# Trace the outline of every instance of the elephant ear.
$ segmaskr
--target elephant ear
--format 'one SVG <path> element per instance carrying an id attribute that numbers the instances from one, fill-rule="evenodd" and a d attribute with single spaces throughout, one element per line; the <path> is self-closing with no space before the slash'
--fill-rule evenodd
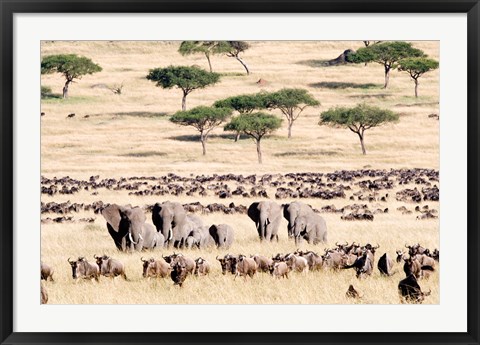
<path id="1" fill-rule="evenodd" d="M 260 214 L 260 212 L 258 208 L 259 204 L 259 202 L 253 202 L 249 207 L 247 213 L 250 219 L 251 219 L 255 222 L 257 222 L 259 218 Z"/>
<path id="2" fill-rule="evenodd" d="M 116 204 L 111 204 L 102 210 L 101 213 L 102 215 L 110 226 L 117 232 L 119 231 L 119 226 L 121 221 L 120 208 L 121 207 Z"/>
<path id="3" fill-rule="evenodd" d="M 157 203 L 153 206 L 152 213 L 152 221 L 158 232 L 162 227 L 162 216 L 161 218 L 160 213 L 162 210 L 162 204 L 158 203 Z"/>

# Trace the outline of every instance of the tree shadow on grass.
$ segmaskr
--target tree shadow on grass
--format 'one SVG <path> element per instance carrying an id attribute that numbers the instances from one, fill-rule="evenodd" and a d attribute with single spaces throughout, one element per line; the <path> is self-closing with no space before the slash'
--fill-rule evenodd
<path id="1" fill-rule="evenodd" d="M 142 117 L 150 118 L 163 117 L 169 115 L 165 112 L 153 112 L 137 111 L 134 111 L 130 112 L 122 112 L 110 113 L 106 115 L 123 116 Z"/>
<path id="2" fill-rule="evenodd" d="M 62 99 L 64 95 L 52 93 L 47 92 L 45 93 L 41 93 L 41 98 L 42 100 L 55 99 Z"/>
<path id="3" fill-rule="evenodd" d="M 339 89 L 345 89 L 349 88 L 358 89 L 377 89 L 381 88 L 381 85 L 379 85 L 371 83 L 365 83 L 365 84 L 349 82 L 320 82 L 318 83 L 313 83 L 308 85 L 311 87 L 318 88 Z"/>
<path id="4" fill-rule="evenodd" d="M 119 156 L 124 157 L 128 157 L 141 158 L 146 157 L 163 156 L 161 157 L 168 155 L 164 152 L 156 151 L 140 151 L 138 152 L 132 152 L 121 154 Z"/>
<path id="5" fill-rule="evenodd" d="M 382 94 L 363 94 L 349 95 L 348 97 L 352 98 L 361 99 L 368 99 L 377 98 L 384 99 L 390 97 L 392 97 L 392 95 L 384 93 L 380 93 Z"/>
<path id="6" fill-rule="evenodd" d="M 168 139 L 188 142 L 200 142 L 200 135 L 180 135 L 178 136 L 173 136 L 168 138 Z M 214 139 L 235 140 L 236 135 L 231 133 L 227 133 L 223 134 L 212 134 L 208 136 L 208 140 Z M 240 140 L 244 140 L 249 138 L 249 137 L 245 135 L 241 135 L 239 139 Z"/>
<path id="7" fill-rule="evenodd" d="M 343 64 L 332 64 L 331 65 L 330 60 L 318 60 L 313 59 L 309 60 L 304 60 L 296 62 L 296 64 L 304 65 L 307 66 L 315 68 L 322 67 L 332 67 L 341 65 L 345 65 Z"/>
<path id="8" fill-rule="evenodd" d="M 303 157 L 308 156 L 306 157 L 325 156 L 334 156 L 339 154 L 340 153 L 336 151 L 320 150 L 312 150 L 308 151 L 290 151 L 278 153 L 275 153 L 274 156 L 279 157 L 292 157 L 296 156 L 299 157 Z"/>

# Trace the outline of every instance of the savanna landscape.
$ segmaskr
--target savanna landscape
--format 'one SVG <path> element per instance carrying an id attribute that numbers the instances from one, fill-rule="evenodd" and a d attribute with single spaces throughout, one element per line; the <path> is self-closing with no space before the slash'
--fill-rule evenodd
<path id="1" fill-rule="evenodd" d="M 61 96 L 66 75 L 52 71 L 42 73 L 41 130 L 41 174 L 42 178 L 41 261 L 53 269 L 53 281 L 40 282 L 48 294 L 48 304 L 400 304 L 398 284 L 405 278 L 404 262 L 409 256 L 407 246 L 418 244 L 430 250 L 439 249 L 439 69 L 433 68 L 418 78 L 418 98 L 415 94 L 415 80 L 411 74 L 392 65 L 386 89 L 384 65 L 371 61 L 337 59 L 348 49 L 358 53 L 367 47 L 364 41 L 251 41 L 237 57 L 224 51 L 210 54 L 211 69 L 219 75 L 216 82 L 188 93 L 182 114 L 182 90 L 177 87 L 158 87 L 152 71 L 170 66 L 189 66 L 210 73 L 210 67 L 204 52 L 185 54 L 179 52 L 181 41 L 44 41 L 41 46 L 41 58 L 61 54 L 74 54 L 91 59 L 101 70 L 74 79 L 68 88 L 68 97 Z M 110 236 L 103 210 L 110 204 L 139 206 L 151 227 L 154 205 L 168 201 L 183 204 L 186 213 L 197 216 L 207 228 L 214 224 L 229 224 L 233 230 L 234 240 L 228 248 L 213 245 L 189 248 L 157 247 L 145 250 L 119 250 Z M 204 155 L 199 131 L 191 125 L 183 125 L 171 119 L 201 106 L 212 107 L 215 102 L 239 95 L 260 95 L 260 99 L 286 88 L 306 90 L 316 104 L 300 107 L 301 113 L 292 124 L 290 138 L 287 118 L 280 107 L 257 105 L 253 114 L 284 120 L 261 138 L 261 163 L 251 128 L 236 127 L 239 133 L 223 130 L 226 125 L 243 114 L 233 111 L 207 134 Z M 218 259 L 228 255 L 262 255 L 268 258 L 297 251 L 312 251 L 322 257 L 345 243 L 375 246 L 372 273 L 356 272 L 355 267 L 334 269 L 326 265 L 303 272 L 290 271 L 287 279 L 258 271 L 251 278 L 223 273 Z M 326 242 L 310 243 L 305 239 L 297 241 L 287 235 L 288 222 L 282 214 L 278 229 L 278 239 L 260 241 L 255 222 L 247 214 L 251 203 L 271 200 L 279 205 L 300 202 L 311 206 L 313 211 L 325 220 L 328 234 Z M 142 276 L 143 259 L 158 258 L 180 252 L 191 259 L 202 258 L 211 264 L 208 275 L 188 275 L 180 287 L 169 277 L 148 279 Z M 321 122 L 323 115 L 357 107 L 381 109 L 393 120 L 366 126 L 363 139 L 366 151 L 363 155 L 358 134 L 344 124 Z M 95 265 L 94 255 L 107 255 L 123 263 L 127 279 L 101 276 L 98 280 L 72 278 L 72 269 L 68 261 L 83 257 Z M 417 280 L 422 291 L 430 293 L 422 299 L 422 304 L 439 304 L 439 262 L 435 261 L 434 269 Z M 408 42 L 431 59 L 439 61 L 439 43 L 432 41 Z M 382 276 L 376 264 L 385 252 L 394 261 L 390 274 Z M 358 291 L 358 296 L 347 296 L 350 284 Z M 402 251 L 400 262 L 396 261 L 397 251 Z M 386 43 L 370 41 L 370 45 Z"/>

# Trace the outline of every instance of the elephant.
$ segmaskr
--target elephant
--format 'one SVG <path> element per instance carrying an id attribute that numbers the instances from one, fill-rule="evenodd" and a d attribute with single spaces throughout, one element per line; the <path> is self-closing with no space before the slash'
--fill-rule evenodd
<path id="1" fill-rule="evenodd" d="M 218 248 L 229 248 L 232 244 L 234 240 L 234 231 L 232 227 L 226 224 L 221 224 L 217 225 L 213 224 L 209 229 L 209 234 L 214 241 Z"/>
<path id="2" fill-rule="evenodd" d="M 186 240 L 185 244 L 187 248 L 192 248 L 195 246 L 201 249 L 209 247 L 215 244 L 215 242 L 211 235 L 210 235 L 208 227 L 204 226 L 202 226 L 193 230 L 192 230 Z"/>
<path id="3" fill-rule="evenodd" d="M 294 237 L 294 226 L 297 216 L 307 216 L 314 213 L 314 212 L 310 205 L 304 204 L 305 203 L 295 201 L 289 204 L 283 205 L 283 214 L 284 218 L 288 221 L 288 225 L 287 230 L 289 239 Z"/>
<path id="4" fill-rule="evenodd" d="M 131 250 L 141 250 L 143 247 L 145 226 L 148 233 L 148 226 L 145 224 L 146 218 L 142 209 L 138 207 L 133 207 L 130 205 L 120 206 L 116 204 L 110 204 L 100 212 L 107 222 L 107 228 L 109 233 L 118 249 L 122 251 Z"/>
<path id="5" fill-rule="evenodd" d="M 261 241 L 264 240 L 268 240 L 270 241 L 276 238 L 278 242 L 278 230 L 282 217 L 282 207 L 275 202 L 271 201 L 263 201 L 259 202 L 255 202 L 250 205 L 247 212 L 249 217 L 255 222 L 257 231 Z"/>
<path id="6" fill-rule="evenodd" d="M 325 220 L 319 215 L 315 213 L 305 216 L 298 216 L 295 221 L 294 225 L 293 234 L 295 238 L 295 244 L 298 245 L 301 241 L 303 239 L 307 240 L 309 244 L 317 244 L 321 242 L 327 243 L 327 228 Z"/>
<path id="7" fill-rule="evenodd" d="M 145 223 L 144 225 L 143 232 L 143 248 L 146 249 L 153 249 L 157 247 L 162 248 L 164 247 L 164 244 L 165 240 L 163 234 L 159 232 L 158 233 L 156 229 L 153 225 Z"/>
<path id="8" fill-rule="evenodd" d="M 169 246 L 173 243 L 176 248 L 183 246 L 188 235 L 192 229 L 189 232 L 190 225 L 188 222 L 187 215 L 182 205 L 177 202 L 166 201 L 162 203 L 156 203 L 153 208 L 152 213 L 152 220 L 158 232 L 162 233 L 164 237 L 165 245 Z"/>

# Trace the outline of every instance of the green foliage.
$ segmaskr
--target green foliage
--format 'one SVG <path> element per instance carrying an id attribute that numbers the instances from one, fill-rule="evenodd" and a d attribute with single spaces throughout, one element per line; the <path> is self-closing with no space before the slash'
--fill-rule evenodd
<path id="1" fill-rule="evenodd" d="M 374 127 L 378 126 L 387 122 L 395 122 L 399 120 L 399 115 L 390 110 L 364 104 L 360 104 L 352 108 L 340 107 L 333 108 L 321 113 L 319 125 L 330 125 L 350 128 L 355 132 L 362 128 L 365 130 Z"/>
<path id="2" fill-rule="evenodd" d="M 245 51 L 250 48 L 250 46 L 247 42 L 243 41 L 220 41 L 218 47 L 219 51 L 227 53 L 227 55 L 232 57 L 236 57 L 241 53 Z"/>
<path id="3" fill-rule="evenodd" d="M 63 74 L 68 81 L 81 78 L 81 76 L 102 71 L 101 67 L 88 58 L 83 56 L 78 56 L 75 54 L 61 54 L 59 55 L 51 55 L 43 58 L 41 64 L 41 73 L 45 74 L 57 72 Z"/>
<path id="4" fill-rule="evenodd" d="M 237 132 L 244 133 L 258 140 L 267 134 L 271 133 L 281 127 L 282 120 L 273 115 L 261 112 L 254 112 L 256 113 L 241 114 L 230 121 L 224 128 L 225 131 L 233 131 Z"/>
<path id="5" fill-rule="evenodd" d="M 46 86 L 41 86 L 41 98 L 44 99 L 51 97 L 52 97 L 52 89 L 50 87 Z"/>
<path id="6" fill-rule="evenodd" d="M 396 62 L 407 57 L 421 57 L 426 56 L 422 50 L 412 47 L 411 43 L 399 41 L 395 41 L 393 42 L 383 42 L 367 46 L 368 47 L 359 48 L 356 52 L 349 55 L 348 57 L 348 61 L 356 63 L 375 62 L 385 65 L 392 69 L 396 68 Z"/>
<path id="7" fill-rule="evenodd" d="M 146 77 L 149 80 L 156 82 L 156 86 L 168 89 L 175 87 L 181 88 L 187 95 L 191 91 L 217 83 L 221 76 L 217 73 L 209 72 L 197 67 L 181 66 L 170 66 L 165 68 L 159 68 L 151 69 Z"/>
<path id="8" fill-rule="evenodd" d="M 279 109 L 285 114 L 291 113 L 293 109 L 299 109 L 303 110 L 307 106 L 315 106 L 320 105 L 320 102 L 315 99 L 308 91 L 304 89 L 292 88 L 285 88 L 276 92 L 270 93 L 264 98 L 266 98 L 267 106 L 268 108 Z"/>
<path id="9" fill-rule="evenodd" d="M 261 93 L 256 94 L 240 95 L 231 97 L 221 100 L 215 102 L 213 106 L 220 108 L 230 108 L 240 113 L 250 113 L 255 110 L 266 109 L 265 98 L 265 94 Z"/>
<path id="10" fill-rule="evenodd" d="M 218 54 L 223 52 L 221 46 L 218 41 L 183 41 L 180 46 L 178 51 L 183 56 L 200 53 L 207 54 Z"/>
<path id="11" fill-rule="evenodd" d="M 398 64 L 398 70 L 408 72 L 413 79 L 417 79 L 425 73 L 432 70 L 439 68 L 439 62 L 433 59 L 428 58 L 424 57 L 418 57 L 416 58 L 408 58 L 400 60 Z"/>
<path id="12" fill-rule="evenodd" d="M 227 119 L 232 113 L 232 109 L 226 108 L 199 106 L 192 109 L 188 111 L 181 111 L 174 114 L 170 119 L 170 121 L 176 124 L 186 126 L 191 126 L 195 128 L 201 132 L 205 130 L 211 129 L 219 125 Z"/>
<path id="13" fill-rule="evenodd" d="M 398 121 L 399 117 L 398 115 L 390 110 L 364 104 L 360 104 L 352 108 L 340 107 L 334 108 L 321 113 L 320 118 L 319 125 L 329 125 L 335 127 L 341 127 L 348 128 L 359 136 L 363 154 L 366 154 L 364 143 L 364 132 L 368 129 L 379 126 L 385 123 Z"/>

